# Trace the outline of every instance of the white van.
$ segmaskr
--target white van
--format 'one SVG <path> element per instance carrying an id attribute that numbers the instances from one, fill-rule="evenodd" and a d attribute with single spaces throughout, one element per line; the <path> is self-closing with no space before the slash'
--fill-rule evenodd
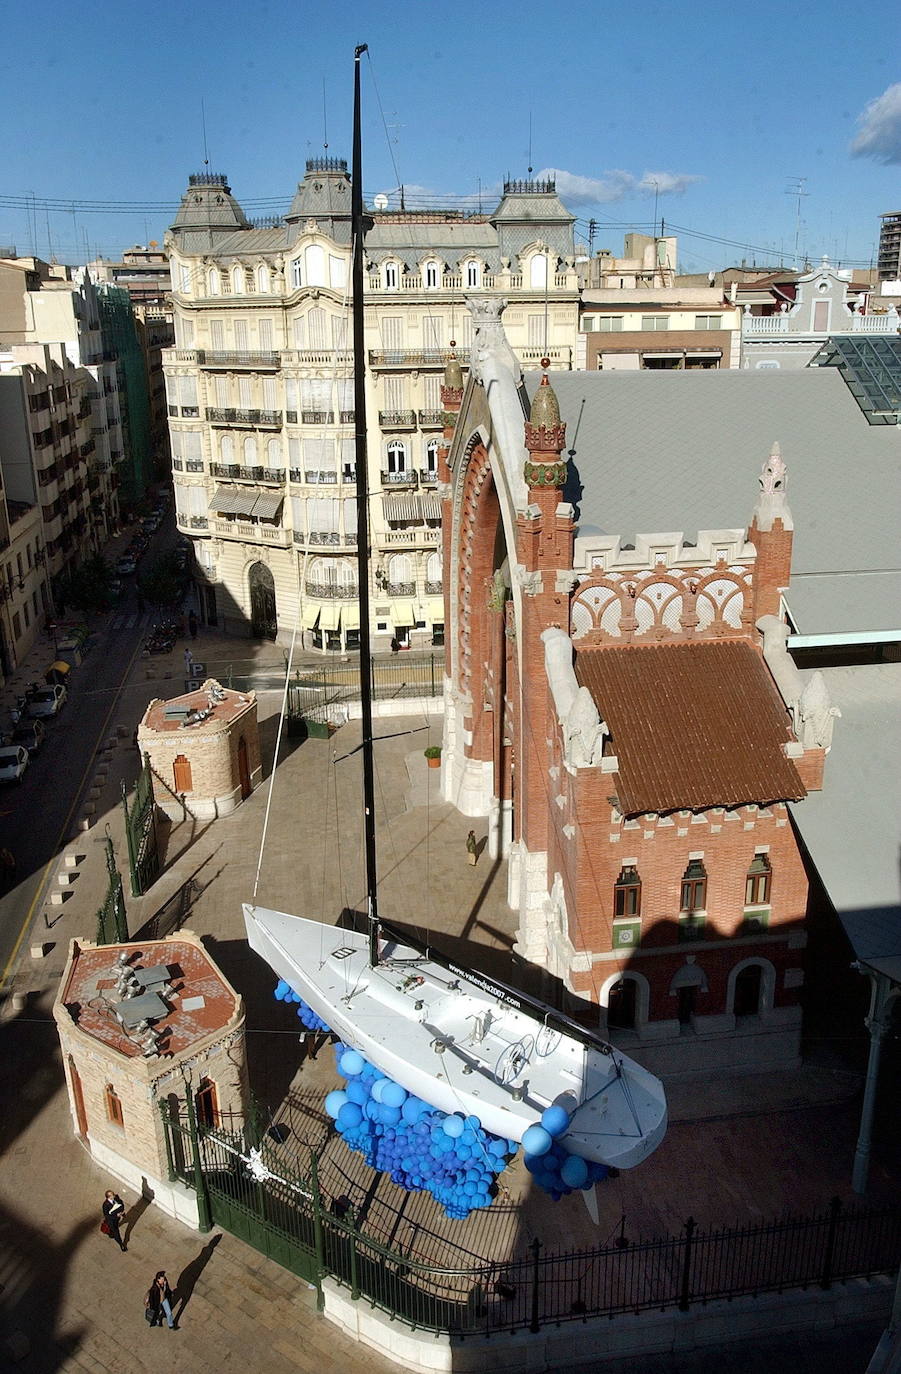
<path id="1" fill-rule="evenodd" d="M 12 782 L 21 782 L 25 771 L 28 765 L 29 757 L 27 750 L 19 745 L 2 745 L 0 749 L 0 780 Z"/>

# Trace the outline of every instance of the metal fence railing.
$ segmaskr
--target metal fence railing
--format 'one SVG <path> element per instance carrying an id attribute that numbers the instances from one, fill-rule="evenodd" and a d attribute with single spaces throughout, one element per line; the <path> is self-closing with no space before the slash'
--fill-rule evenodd
<path id="1" fill-rule="evenodd" d="M 683 1310 L 711 1300 L 816 1286 L 825 1290 L 838 1281 L 896 1271 L 901 1253 L 901 1206 L 844 1205 L 837 1197 L 821 1211 L 736 1227 L 702 1229 L 689 1217 L 679 1234 L 574 1251 L 550 1252 L 535 1238 L 527 1255 L 445 1267 L 372 1238 L 346 1199 L 327 1200 L 318 1185 L 318 1155 L 310 1150 L 308 1170 L 297 1168 L 278 1151 L 279 1140 L 253 1126 L 232 1129 L 197 1125 L 192 1103 L 187 1113 L 162 1104 L 171 1174 L 197 1189 L 202 1229 L 216 1222 L 318 1285 L 328 1275 L 393 1318 L 430 1331 L 472 1336 L 527 1329 L 536 1332 L 547 1324 L 677 1308 Z"/>

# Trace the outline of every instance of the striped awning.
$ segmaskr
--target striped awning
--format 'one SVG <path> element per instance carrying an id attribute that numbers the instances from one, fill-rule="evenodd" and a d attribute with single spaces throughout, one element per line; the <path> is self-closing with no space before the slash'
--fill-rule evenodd
<path id="1" fill-rule="evenodd" d="M 357 630 L 360 626 L 360 612 L 358 603 L 355 602 L 344 605 L 342 613 L 342 622 L 345 630 Z"/>
<path id="2" fill-rule="evenodd" d="M 237 497 L 241 494 L 237 487 L 228 487 L 218 486 L 210 500 L 209 507 L 210 512 L 233 514 L 238 512 L 240 508 L 236 503 Z"/>
<path id="3" fill-rule="evenodd" d="M 319 629 L 322 631 L 335 631 L 339 629 L 341 614 L 341 607 L 335 604 L 327 604 L 322 606 L 319 622 Z"/>
<path id="4" fill-rule="evenodd" d="M 283 496 L 281 492 L 264 489 L 255 489 L 257 494 L 252 509 L 252 513 L 255 518 L 274 519 L 278 517 L 283 501 Z"/>
<path id="5" fill-rule="evenodd" d="M 425 520 L 437 521 L 441 519 L 441 502 L 436 492 L 423 492 L 419 494 L 419 500 L 422 517 Z"/>
<path id="6" fill-rule="evenodd" d="M 240 487 L 236 489 L 234 505 L 233 509 L 236 514 L 249 517 L 253 513 L 256 500 L 259 494 L 259 488 L 249 487 Z"/>
<path id="7" fill-rule="evenodd" d="M 311 629 L 315 627 L 320 614 L 321 606 L 317 603 L 306 602 L 302 607 L 301 623 L 304 628 Z"/>
<path id="8" fill-rule="evenodd" d="M 385 518 L 390 522 L 421 522 L 422 516 L 416 492 L 407 493 L 388 493 L 383 496 Z"/>
<path id="9" fill-rule="evenodd" d="M 392 620 L 395 627 L 413 627 L 416 619 L 413 601 L 395 601 L 391 603 Z"/>

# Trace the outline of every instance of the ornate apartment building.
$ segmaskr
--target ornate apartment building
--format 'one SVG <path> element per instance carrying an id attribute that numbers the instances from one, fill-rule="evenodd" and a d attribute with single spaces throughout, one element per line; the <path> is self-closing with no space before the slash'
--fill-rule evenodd
<path id="1" fill-rule="evenodd" d="M 193 175 L 165 242 L 170 261 L 176 345 L 164 354 L 178 528 L 194 540 L 205 620 L 234 632 L 289 639 L 296 625 L 306 647 L 340 651 L 358 640 L 353 387 L 350 310 L 350 179 L 342 159 L 310 159 L 286 217 L 263 224 L 249 222 L 222 175 Z M 555 369 L 571 369 L 578 325 L 578 295 L 572 217 L 557 198 L 553 182 L 508 182 L 493 213 L 373 210 L 366 240 L 365 311 L 373 633 L 375 648 L 441 643 L 444 634 L 437 457 L 445 419 L 440 386 L 453 341 L 461 364 L 467 366 L 472 316 L 464 301 L 471 294 L 505 299 L 508 336 L 520 362 L 534 365 L 546 354 Z"/>

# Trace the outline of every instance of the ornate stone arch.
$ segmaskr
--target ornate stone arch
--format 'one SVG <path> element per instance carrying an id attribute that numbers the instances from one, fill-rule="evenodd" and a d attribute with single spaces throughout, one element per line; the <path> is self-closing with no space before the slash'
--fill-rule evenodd
<path id="1" fill-rule="evenodd" d="M 603 1008 L 605 1017 L 609 1002 L 610 991 L 621 979 L 632 980 L 637 986 L 635 1012 L 636 1028 L 646 1024 L 650 1014 L 650 983 L 646 976 L 636 970 L 630 968 L 620 970 L 608 977 L 600 986 L 598 995 L 599 1006 Z"/>
<path id="2" fill-rule="evenodd" d="M 734 1013 L 736 979 L 743 970 L 749 967 L 758 966 L 761 970 L 760 1001 L 760 1012 L 772 1010 L 774 1003 L 776 980 L 776 970 L 771 961 L 761 956 L 752 956 L 737 963 L 729 972 L 727 984 L 725 1012 L 730 1015 Z"/>

